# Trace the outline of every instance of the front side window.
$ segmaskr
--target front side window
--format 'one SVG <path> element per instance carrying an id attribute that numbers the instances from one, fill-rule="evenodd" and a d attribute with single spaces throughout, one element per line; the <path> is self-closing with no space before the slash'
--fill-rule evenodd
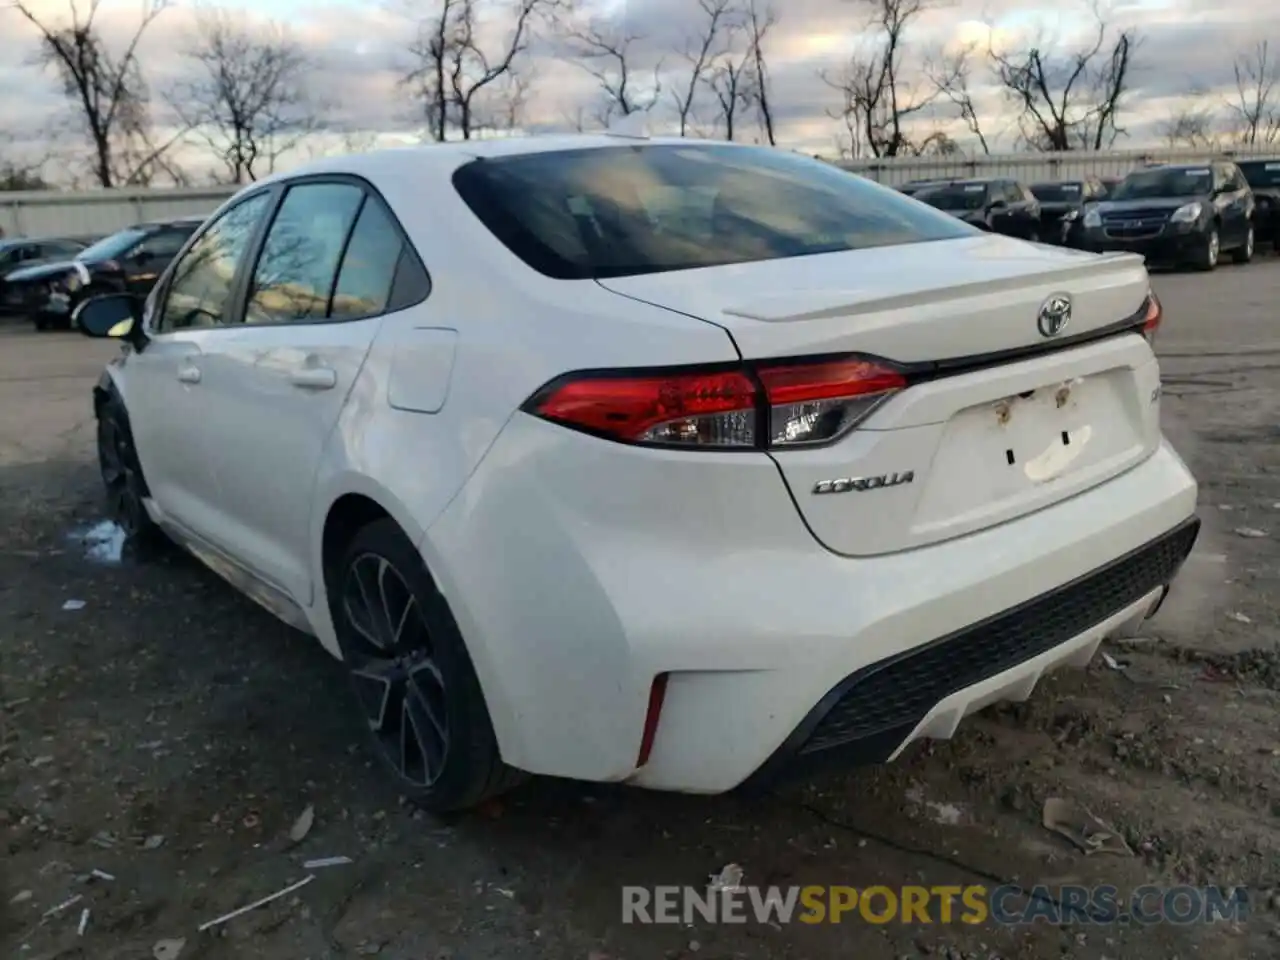
<path id="1" fill-rule="evenodd" d="M 191 328 L 223 325 L 228 320 L 238 267 L 247 252 L 257 226 L 270 207 L 271 195 L 265 191 L 249 197 L 224 213 L 206 229 L 181 259 L 177 261 L 157 316 L 156 330 L 160 332 Z"/>
<path id="2" fill-rule="evenodd" d="M 1273 160 L 1269 161 L 1252 161 L 1243 163 L 1239 165 L 1244 178 L 1251 187 L 1258 188 L 1273 188 L 1280 187 L 1280 161 Z"/>
<path id="3" fill-rule="evenodd" d="M 143 253 L 156 258 L 170 258 L 177 255 L 183 245 L 194 230 L 167 229 L 154 233 L 145 240 L 137 249 L 137 253 Z"/>
<path id="4" fill-rule="evenodd" d="M 609 278 L 972 236 L 974 228 L 913 203 L 895 192 L 821 161 L 772 149 L 702 144 L 657 144 L 557 151 L 475 160 L 461 167 L 452 178 L 456 190 L 477 218 L 514 254 L 542 274 L 561 279 Z"/>
<path id="5" fill-rule="evenodd" d="M 290 188 L 271 225 L 254 272 L 245 317 L 246 324 L 262 324 L 323 320 L 327 316 L 330 294 L 351 226 L 364 197 L 363 188 L 347 183 L 309 183 Z"/>

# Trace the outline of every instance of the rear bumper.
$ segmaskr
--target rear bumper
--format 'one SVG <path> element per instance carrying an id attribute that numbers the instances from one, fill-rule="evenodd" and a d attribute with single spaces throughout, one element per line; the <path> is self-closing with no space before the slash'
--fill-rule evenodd
<path id="1" fill-rule="evenodd" d="M 997 700 L 1025 700 L 1045 673 L 1061 664 L 1087 665 L 1105 636 L 1125 631 L 1155 613 L 1170 584 L 1193 547 L 1200 528 L 1199 518 L 1191 518 L 1149 543 L 1073 581 L 935 641 L 855 671 L 827 693 L 751 781 L 762 783 L 801 762 L 830 756 L 851 763 L 877 763 L 895 759 L 911 742 L 926 737 L 949 738 L 963 717 Z"/>
<path id="2" fill-rule="evenodd" d="M 764 455 L 692 456 L 618 446 L 519 415 L 509 423 L 460 495 L 419 544 L 456 617 L 479 675 L 504 760 L 530 772 L 691 792 L 720 793 L 802 754 L 852 745 L 870 760 L 891 757 L 917 736 L 948 736 L 958 718 L 1002 696 L 1025 696 L 1050 665 L 1087 659 L 1104 636 L 1145 615 L 1189 548 L 1197 492 L 1195 480 L 1167 442 L 1144 461 L 1106 483 L 1023 517 L 941 543 L 877 557 L 845 558 L 823 549 L 804 526 L 775 467 Z M 649 761 L 636 768 L 652 684 L 658 674 L 667 674 L 666 692 Z M 1126 573 L 1124 589 L 1108 590 L 1118 558 L 1169 542 Z M 860 719 L 865 704 L 880 700 L 894 712 Z M 1084 577 L 1091 592 L 1083 601 L 1065 593 Z"/>

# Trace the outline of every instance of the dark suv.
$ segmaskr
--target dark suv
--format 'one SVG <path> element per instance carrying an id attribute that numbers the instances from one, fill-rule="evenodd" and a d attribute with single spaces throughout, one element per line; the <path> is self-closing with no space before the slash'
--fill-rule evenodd
<path id="1" fill-rule="evenodd" d="M 1228 161 L 1214 161 L 1200 164 L 1150 166 L 1130 173 L 1111 193 L 1110 197 L 1084 213 L 1082 247 L 1096 252 L 1127 251 L 1142 253 L 1152 264 L 1191 265 L 1204 270 L 1214 270 L 1222 252 L 1231 252 L 1235 262 L 1249 262 L 1254 252 L 1254 201 L 1252 192 L 1238 166 Z"/>
<path id="2" fill-rule="evenodd" d="M 1107 189 L 1099 178 L 1090 176 L 1079 180 L 1033 183 L 1030 190 L 1040 202 L 1041 214 L 1042 239 L 1049 242 L 1072 246 L 1078 245 L 1080 237 L 1080 220 L 1092 205 L 1106 198 Z"/>
<path id="3" fill-rule="evenodd" d="M 914 195 L 916 199 L 949 213 L 966 222 L 989 231 L 1038 242 L 1042 236 L 1040 203 L 1027 187 L 1017 181 L 1004 179 L 969 179 L 952 181 L 926 186 Z"/>
<path id="4" fill-rule="evenodd" d="M 72 257 L 16 270 L 5 277 L 7 304 L 11 310 L 29 315 L 38 330 L 69 327 L 71 313 L 81 300 L 104 293 L 129 292 L 144 296 L 204 218 L 184 218 L 175 220 L 140 224 L 117 232 L 81 250 Z"/>
<path id="5" fill-rule="evenodd" d="M 1280 251 L 1280 158 L 1243 160 L 1237 161 L 1237 165 L 1243 174 L 1253 193 L 1255 202 L 1254 221 L 1255 238 L 1257 243 L 1267 243 Z"/>

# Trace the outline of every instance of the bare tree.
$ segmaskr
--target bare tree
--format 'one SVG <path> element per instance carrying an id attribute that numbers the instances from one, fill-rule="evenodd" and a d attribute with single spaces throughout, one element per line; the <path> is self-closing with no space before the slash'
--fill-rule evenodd
<path id="1" fill-rule="evenodd" d="M 651 89 L 642 93 L 636 90 L 632 46 L 646 38 L 637 34 L 601 23 L 595 23 L 571 30 L 568 35 L 575 54 L 575 62 L 595 79 L 603 96 L 603 103 L 596 120 L 605 125 L 617 115 L 628 116 L 634 113 L 648 111 L 657 103 L 662 89 L 661 78 L 662 62 L 653 67 Z"/>
<path id="2" fill-rule="evenodd" d="M 737 53 L 730 51 L 723 54 L 713 63 L 705 81 L 717 101 L 720 121 L 723 125 L 725 138 L 732 142 L 736 137 L 740 112 L 752 106 L 757 100 L 754 64 L 750 49 Z"/>
<path id="3" fill-rule="evenodd" d="M 482 35 L 481 25 L 495 9 L 504 9 L 501 5 L 480 0 L 438 0 L 435 14 L 419 21 L 417 36 L 409 49 L 414 62 L 402 79 L 420 102 L 433 140 L 444 141 L 452 125 L 463 139 L 470 139 L 487 124 L 478 118 L 485 111 L 481 100 L 513 75 L 518 58 L 529 48 L 538 19 L 554 15 L 564 4 L 564 0 L 514 0 L 505 7 L 511 27 L 500 45 Z"/>
<path id="4" fill-rule="evenodd" d="M 681 55 L 688 64 L 688 74 L 680 87 L 671 92 L 679 122 L 681 137 L 687 134 L 699 92 L 713 70 L 716 60 L 725 53 L 727 36 L 737 25 L 732 0 L 696 0 L 704 18 L 700 32 L 687 41 Z"/>
<path id="5" fill-rule="evenodd" d="M 206 7 L 198 10 L 196 31 L 183 53 L 191 68 L 188 77 L 177 82 L 167 98 L 171 108 L 224 166 L 226 182 L 243 183 L 274 171 L 277 159 L 320 128 L 320 121 L 307 90 L 312 65 L 284 26 L 269 23 L 259 26 L 227 10 Z"/>
<path id="6" fill-rule="evenodd" d="M 27 158 L 19 159 L 19 151 L 13 149 L 13 145 L 19 138 L 4 130 L 0 135 L 0 146 L 4 147 L 4 154 L 0 159 L 0 192 L 39 190 L 53 189 L 40 173 L 50 158 L 47 154 L 38 161 L 33 161 Z"/>
<path id="7" fill-rule="evenodd" d="M 1052 42 L 1043 37 L 1025 49 L 1000 52 L 989 46 L 988 54 L 1001 87 L 1019 111 L 1019 123 L 1023 138 L 1033 148 L 1049 151 L 1065 151 L 1078 148 L 1098 150 L 1111 146 L 1125 132 L 1117 122 L 1129 84 L 1132 59 L 1139 42 L 1136 31 L 1130 28 L 1113 35 L 1098 7 L 1093 7 L 1096 25 L 1092 39 L 1081 48 L 1061 53 L 1052 49 Z"/>
<path id="8" fill-rule="evenodd" d="M 930 134 L 912 147 L 912 152 L 919 156 L 956 156 L 962 152 L 959 146 L 945 131 L 937 130 Z"/>
<path id="9" fill-rule="evenodd" d="M 1270 56 L 1268 40 L 1262 40 L 1250 51 L 1237 57 L 1234 64 L 1236 98 L 1227 104 L 1233 116 L 1235 132 L 1239 142 L 1246 145 L 1269 144 L 1275 141 L 1280 133 L 1280 106 L 1275 99 L 1275 88 L 1280 76 L 1280 62 Z"/>
<path id="10" fill-rule="evenodd" d="M 1197 91 L 1173 109 L 1158 125 L 1161 137 L 1170 148 L 1217 150 L 1221 145 L 1217 129 L 1218 118 L 1215 110 L 1207 103 L 1205 91 Z"/>
<path id="11" fill-rule="evenodd" d="M 143 150 L 142 165 L 123 169 L 121 154 L 129 152 L 126 144 L 147 138 L 150 124 L 148 94 L 137 56 L 137 47 L 148 27 L 168 7 L 168 0 L 142 0 L 139 21 L 121 53 L 109 51 L 96 21 L 102 0 L 90 0 L 87 12 L 82 13 L 75 0 L 68 0 L 69 22 L 55 23 L 41 19 L 27 0 L 14 0 L 12 5 L 40 34 L 40 62 L 58 72 L 66 98 L 72 102 L 94 151 L 93 164 L 94 179 L 103 188 L 130 181 L 147 169 L 171 142 Z"/>
<path id="12" fill-rule="evenodd" d="M 911 144 L 905 130 L 906 121 L 933 102 L 940 93 L 937 88 L 921 93 L 913 90 L 904 77 L 905 37 L 912 23 L 928 6 L 931 0 L 864 0 L 871 3 L 875 11 L 868 32 L 871 37 L 868 48 L 854 55 L 838 74 L 820 73 L 822 80 L 841 94 L 842 102 L 834 117 L 859 126 L 861 134 L 860 140 L 876 157 L 911 153 Z"/>
<path id="13" fill-rule="evenodd" d="M 778 15 L 771 6 L 761 5 L 768 0 L 748 0 L 748 25 L 751 59 L 754 70 L 754 99 L 759 121 L 764 131 L 767 143 L 776 147 L 776 138 L 771 93 L 770 77 L 764 47 L 764 42 L 771 28 L 778 23 Z"/>
<path id="14" fill-rule="evenodd" d="M 971 45 L 951 54 L 941 54 L 932 60 L 927 68 L 930 79 L 941 95 L 951 102 L 971 135 L 975 138 L 984 154 L 990 154 L 990 148 L 976 108 L 972 87 L 972 79 L 975 51 L 975 47 Z"/>

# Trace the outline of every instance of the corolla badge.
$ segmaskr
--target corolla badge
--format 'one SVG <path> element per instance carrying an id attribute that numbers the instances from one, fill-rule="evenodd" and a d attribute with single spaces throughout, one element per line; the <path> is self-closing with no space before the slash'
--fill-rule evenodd
<path id="1" fill-rule="evenodd" d="M 816 495 L 852 492 L 862 492 L 911 483 L 914 479 L 914 471 L 903 471 L 876 476 L 836 478 L 817 482 L 811 492 Z"/>
<path id="2" fill-rule="evenodd" d="M 1066 294 L 1054 294 L 1045 300 L 1039 309 L 1037 321 L 1038 328 L 1041 335 L 1047 338 L 1058 336 L 1069 324 L 1072 312 L 1072 302 L 1070 296 Z"/>

